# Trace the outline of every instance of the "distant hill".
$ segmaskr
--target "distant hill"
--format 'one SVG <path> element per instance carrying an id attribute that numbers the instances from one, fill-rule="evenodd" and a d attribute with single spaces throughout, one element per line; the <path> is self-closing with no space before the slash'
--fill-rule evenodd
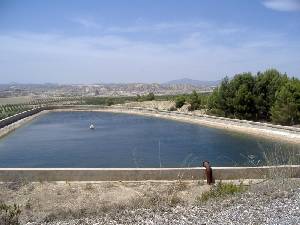
<path id="1" fill-rule="evenodd" d="M 214 81 L 205 81 L 195 80 L 187 78 L 182 78 L 184 79 L 179 79 L 166 82 L 161 85 L 178 85 L 182 84 L 186 85 L 190 85 L 198 87 L 205 87 L 216 86 L 221 82 L 220 80 Z"/>

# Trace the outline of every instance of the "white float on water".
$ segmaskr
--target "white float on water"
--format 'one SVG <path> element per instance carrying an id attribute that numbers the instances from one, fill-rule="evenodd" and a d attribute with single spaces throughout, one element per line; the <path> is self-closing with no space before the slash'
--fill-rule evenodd
<path id="1" fill-rule="evenodd" d="M 95 128 L 93 124 L 91 124 L 89 128 L 91 129 L 95 129 Z"/>

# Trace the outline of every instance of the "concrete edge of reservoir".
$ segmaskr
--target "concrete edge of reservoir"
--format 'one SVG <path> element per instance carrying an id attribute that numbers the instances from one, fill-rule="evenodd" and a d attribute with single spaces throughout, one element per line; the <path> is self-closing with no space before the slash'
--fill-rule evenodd
<path id="1" fill-rule="evenodd" d="M 205 169 L 201 167 L 192 167 L 190 168 L 0 168 L 0 182 L 28 181 L 32 182 L 51 181 L 134 181 L 157 180 L 206 180 Z M 263 179 L 283 177 L 296 178 L 300 178 L 300 165 L 286 165 L 282 166 L 249 167 L 212 167 L 213 177 L 216 180 L 232 180 L 255 179 Z"/>

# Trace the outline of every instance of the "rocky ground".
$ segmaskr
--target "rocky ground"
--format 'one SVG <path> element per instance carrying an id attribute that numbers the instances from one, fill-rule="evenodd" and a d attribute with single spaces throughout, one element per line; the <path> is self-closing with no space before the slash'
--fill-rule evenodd
<path id="1" fill-rule="evenodd" d="M 138 107 L 152 109 L 162 110 L 173 111 L 186 112 L 190 112 L 190 104 L 184 104 L 181 108 L 177 109 L 176 110 L 176 106 L 175 101 L 155 101 L 155 100 L 153 101 L 134 102 L 131 102 L 123 104 L 116 105 L 114 106 L 131 107 Z M 205 110 L 195 110 L 194 109 L 193 114 L 203 115 L 205 114 Z"/>
<path id="2" fill-rule="evenodd" d="M 198 197 L 204 192 L 208 191 L 210 187 L 198 182 L 183 182 L 179 181 L 173 182 L 104 182 L 96 184 L 72 183 L 41 183 L 29 184 L 19 187 L 2 184 L 0 198 L 3 202 L 20 204 L 22 212 L 20 218 L 21 224 L 34 225 L 42 224 L 47 225 L 112 224 L 218 224 L 273 224 L 300 224 L 300 180 L 282 180 L 272 180 L 250 185 L 245 192 L 221 197 L 214 197 L 206 201 Z"/>
<path id="3" fill-rule="evenodd" d="M 176 110 L 176 106 L 175 101 L 144 101 L 142 102 L 131 102 L 123 104 L 118 105 L 118 106 L 133 107 L 138 107 L 154 109 L 162 110 L 175 111 L 185 112 L 189 112 L 190 104 L 184 104 L 181 108 L 177 109 Z M 196 110 L 192 112 L 195 114 L 199 114 L 201 115 L 205 113 L 205 111 L 203 110 Z"/>
<path id="4" fill-rule="evenodd" d="M 131 107 L 139 107 L 155 109 L 162 110 L 176 110 L 175 103 L 174 101 L 144 101 L 142 102 L 131 102 L 123 104 L 120 106 Z"/>

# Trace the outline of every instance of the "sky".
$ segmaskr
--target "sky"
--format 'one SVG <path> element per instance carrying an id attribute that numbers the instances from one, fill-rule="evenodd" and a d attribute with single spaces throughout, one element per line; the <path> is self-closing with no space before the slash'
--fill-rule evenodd
<path id="1" fill-rule="evenodd" d="M 300 0 L 186 0 L 182 1 L 166 0 L 53 0 L 18 0 L 0 0 L 0 83 L 16 82 L 23 83 L 111 83 L 136 82 L 159 83 L 182 78 L 188 78 L 200 80 L 216 80 L 242 72 L 258 72 L 271 68 L 275 68 L 284 73 L 300 78 Z"/>

